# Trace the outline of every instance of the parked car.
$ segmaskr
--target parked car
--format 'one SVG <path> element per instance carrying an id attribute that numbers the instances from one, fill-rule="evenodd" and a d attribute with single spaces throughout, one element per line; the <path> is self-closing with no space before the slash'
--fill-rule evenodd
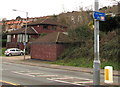
<path id="1" fill-rule="evenodd" d="M 20 50 L 22 49 L 14 48 L 10 48 L 6 50 L 4 54 L 7 56 L 18 55 L 24 55 L 24 51 Z"/>

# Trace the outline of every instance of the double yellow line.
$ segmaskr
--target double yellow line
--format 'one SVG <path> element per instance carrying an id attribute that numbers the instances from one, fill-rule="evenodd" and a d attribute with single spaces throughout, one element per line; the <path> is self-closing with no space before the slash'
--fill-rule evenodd
<path id="1" fill-rule="evenodd" d="M 11 85 L 21 85 L 19 84 L 18 84 L 6 81 L 0 80 L 0 82 L 5 83 Z"/>

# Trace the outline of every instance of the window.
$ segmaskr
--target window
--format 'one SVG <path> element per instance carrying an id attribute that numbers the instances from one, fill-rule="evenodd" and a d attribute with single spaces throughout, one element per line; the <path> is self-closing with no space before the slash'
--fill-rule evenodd
<path id="1" fill-rule="evenodd" d="M 22 50 L 16 49 L 16 51 L 20 51 Z"/>
<path id="2" fill-rule="evenodd" d="M 11 42 L 11 35 L 7 35 L 7 42 Z"/>
<path id="3" fill-rule="evenodd" d="M 22 42 L 22 34 L 18 34 L 17 38 L 17 42 Z"/>
<path id="4" fill-rule="evenodd" d="M 19 36 L 19 42 L 22 42 L 23 41 L 22 37 L 23 37 L 21 33 Z"/>
<path id="5" fill-rule="evenodd" d="M 26 35 L 26 42 L 28 42 L 28 35 Z"/>
<path id="6" fill-rule="evenodd" d="M 16 51 L 14 50 L 9 50 L 12 51 Z"/>
<path id="7" fill-rule="evenodd" d="M 48 29 L 48 25 L 43 25 L 43 29 Z"/>
<path id="8" fill-rule="evenodd" d="M 19 34 L 17 38 L 17 42 L 24 42 L 28 42 L 28 35 L 26 35 L 26 39 L 24 34 Z M 27 41 L 25 41 L 25 40 L 26 40 Z"/>
<path id="9" fill-rule="evenodd" d="M 20 35 L 17 35 L 17 42 L 20 42 Z"/>
<path id="10" fill-rule="evenodd" d="M 23 35 L 23 42 L 28 42 L 28 35 L 24 36 L 26 35 Z"/>
<path id="11" fill-rule="evenodd" d="M 13 38 L 15 38 L 15 35 L 13 35 Z"/>

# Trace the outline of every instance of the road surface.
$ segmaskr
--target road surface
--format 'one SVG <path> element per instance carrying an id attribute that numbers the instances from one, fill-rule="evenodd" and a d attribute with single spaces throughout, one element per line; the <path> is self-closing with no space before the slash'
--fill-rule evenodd
<path id="1" fill-rule="evenodd" d="M 58 69 L 49 68 L 36 66 L 33 66 L 21 64 L 11 63 L 7 61 L 5 61 L 5 60 L 1 62 L 2 66 L 2 70 L 1 68 L 0 70 L 2 73 L 2 80 L 5 81 L 16 84 L 17 85 L 26 85 L 26 87 L 35 85 L 39 87 L 43 85 L 55 85 L 53 86 L 58 85 L 64 85 L 63 87 L 67 86 L 67 85 L 71 86 L 69 85 L 74 85 L 82 87 L 82 86 L 86 86 L 90 84 L 92 84 L 93 80 L 91 79 L 93 79 L 93 75 L 89 73 L 73 71 Z M 104 79 L 103 76 L 104 75 L 101 75 L 101 79 L 102 83 Z M 119 78 L 115 77 L 116 80 Z"/>

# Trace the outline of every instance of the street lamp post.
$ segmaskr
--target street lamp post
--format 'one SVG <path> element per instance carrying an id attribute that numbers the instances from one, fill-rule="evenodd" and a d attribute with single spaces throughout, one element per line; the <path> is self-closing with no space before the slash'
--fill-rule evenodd
<path id="1" fill-rule="evenodd" d="M 93 85 L 95 85 L 95 87 L 98 87 L 96 86 L 100 85 L 100 65 L 99 52 L 99 20 L 94 19 L 94 27 L 95 25 L 94 32 L 94 60 L 93 64 L 94 62 L 93 67 Z M 99 1 L 97 0 L 95 0 L 95 11 L 97 11 L 98 13 L 99 9 Z"/>
<path id="2" fill-rule="evenodd" d="M 24 47 L 24 61 L 25 59 L 26 47 L 26 43 L 27 39 L 26 41 L 27 31 L 27 24 L 28 12 L 23 11 L 19 10 L 13 9 L 13 11 L 17 11 L 26 13 L 26 22 L 25 31 L 24 42 L 23 41 Z"/>

